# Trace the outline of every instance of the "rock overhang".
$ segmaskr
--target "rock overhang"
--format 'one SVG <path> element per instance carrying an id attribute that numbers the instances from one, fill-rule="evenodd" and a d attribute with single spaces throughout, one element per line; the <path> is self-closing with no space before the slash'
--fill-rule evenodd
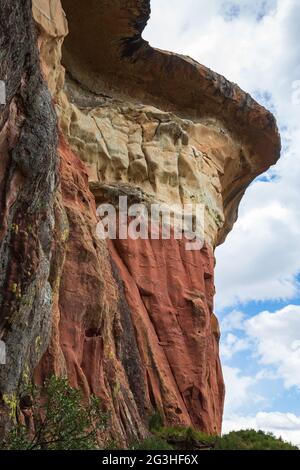
<path id="1" fill-rule="evenodd" d="M 167 110 L 174 110 L 182 116 L 191 114 L 196 119 L 205 116 L 224 118 L 226 125 L 251 147 L 254 154 L 260 156 L 262 169 L 276 162 L 280 153 L 280 138 L 274 116 L 237 86 L 189 57 L 156 49 L 142 38 L 142 33 L 150 17 L 150 0 L 127 0 L 126 2 L 118 0 L 86 0 L 84 12 L 76 6 L 77 0 L 61 0 L 70 26 L 70 31 L 64 43 L 64 64 L 71 75 L 85 86 L 96 93 L 103 91 L 103 84 L 109 82 L 111 87 L 126 93 L 132 98 L 154 101 Z"/>
<path id="2" fill-rule="evenodd" d="M 70 31 L 64 42 L 63 49 L 63 63 L 68 73 L 85 88 L 95 94 L 110 93 L 122 99 L 129 99 L 133 102 L 153 105 L 164 111 L 173 113 L 181 118 L 199 122 L 204 119 L 223 123 L 235 140 L 241 143 L 243 151 L 238 167 L 229 159 L 219 171 L 226 222 L 218 237 L 218 243 L 222 243 L 231 229 L 237 217 L 239 203 L 246 189 L 255 178 L 278 161 L 282 144 L 274 116 L 247 93 L 217 73 L 185 56 L 153 48 L 141 35 L 150 17 L 150 0 L 86 0 L 83 13 L 78 0 L 61 0 L 66 14 Z"/>

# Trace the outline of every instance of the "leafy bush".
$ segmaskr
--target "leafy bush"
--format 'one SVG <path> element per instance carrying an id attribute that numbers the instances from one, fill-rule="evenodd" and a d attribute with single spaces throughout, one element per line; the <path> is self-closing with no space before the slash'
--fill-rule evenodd
<path id="1" fill-rule="evenodd" d="M 242 430 L 235 432 L 231 432 L 228 434 L 217 438 L 215 446 L 215 450 L 300 450 L 295 446 L 284 441 L 280 438 L 276 438 L 272 433 L 266 433 L 262 431 L 248 430 Z"/>
<path id="2" fill-rule="evenodd" d="M 52 377 L 45 382 L 44 388 L 36 387 L 31 387 L 30 394 L 22 398 L 29 403 L 29 408 L 32 415 L 33 430 L 29 431 L 25 426 L 16 423 L 8 436 L 4 445 L 4 449 L 15 450 L 86 450 L 99 448 L 97 437 L 99 431 L 105 428 L 107 419 L 106 415 L 102 412 L 99 399 L 93 396 L 90 399 L 89 404 L 85 405 L 82 392 L 69 386 L 67 379 Z"/>

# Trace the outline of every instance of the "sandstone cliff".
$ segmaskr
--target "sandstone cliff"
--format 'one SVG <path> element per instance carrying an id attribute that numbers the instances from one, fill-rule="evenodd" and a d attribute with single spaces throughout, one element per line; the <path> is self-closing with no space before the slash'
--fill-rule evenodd
<path id="1" fill-rule="evenodd" d="M 52 373 L 68 376 L 71 384 L 100 397 L 111 416 L 110 434 L 124 444 L 146 435 L 149 416 L 157 409 L 168 424 L 192 425 L 208 433 L 221 432 L 224 388 L 218 352 L 220 332 L 213 310 L 214 284 L 214 248 L 226 238 L 236 219 L 239 203 L 249 183 L 279 158 L 280 140 L 274 117 L 235 85 L 189 58 L 152 48 L 141 36 L 150 14 L 150 0 L 89 0 L 83 3 L 78 0 L 10 0 L 2 0 L 0 8 L 0 79 L 6 82 L 7 104 L 0 107 L 0 190 L 1 210 L 0 337 L 7 345 L 7 365 L 0 366 L 1 420 L 2 431 L 7 425 L 10 414 L 21 413 L 16 406 L 24 384 L 32 377 L 40 383 Z M 183 240 L 125 240 L 101 241 L 96 235 L 96 206 L 105 200 L 115 204 L 118 195 L 129 195 L 131 202 L 200 203 L 205 206 L 205 244 L 201 251 L 185 251 Z"/>

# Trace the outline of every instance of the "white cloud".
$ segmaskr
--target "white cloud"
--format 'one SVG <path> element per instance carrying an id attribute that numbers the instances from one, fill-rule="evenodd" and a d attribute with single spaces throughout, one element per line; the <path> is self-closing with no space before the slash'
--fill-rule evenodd
<path id="1" fill-rule="evenodd" d="M 244 328 L 244 322 L 246 318 L 246 315 L 242 312 L 237 310 L 233 310 L 224 317 L 221 322 L 221 329 L 223 334 L 229 331 L 230 332 L 237 330 L 243 330 Z"/>
<path id="2" fill-rule="evenodd" d="M 299 149 L 300 145 L 300 131 L 294 138 L 293 143 L 276 169 L 276 181 L 268 182 L 258 181 L 249 188 L 240 210 L 240 216 L 234 229 L 224 244 L 217 251 L 217 261 L 216 280 L 218 293 L 217 306 L 222 307 L 251 300 L 291 299 L 299 293 L 297 278 L 300 268 L 300 193 L 299 189 L 300 169 Z"/>
<path id="3" fill-rule="evenodd" d="M 248 350 L 250 346 L 249 342 L 247 338 L 240 338 L 236 336 L 231 333 L 228 333 L 225 337 L 222 342 L 221 355 L 222 358 L 227 360 L 232 358 L 236 353 L 243 351 Z"/>
<path id="4" fill-rule="evenodd" d="M 244 407 L 256 403 L 256 404 L 263 401 L 263 397 L 256 393 L 254 387 L 256 384 L 258 379 L 254 377 L 242 375 L 241 370 L 237 368 L 228 366 L 229 365 L 223 365 L 223 373 L 226 385 L 226 391 L 225 414 L 229 416 Z"/>
<path id="5" fill-rule="evenodd" d="M 282 160 L 270 173 L 275 179 L 254 183 L 248 190 L 241 207 L 239 220 L 225 244 L 217 250 L 217 260 L 216 279 L 218 308 L 252 300 L 291 299 L 300 293 L 296 275 L 300 272 L 300 192 L 298 188 L 300 177 L 300 106 L 295 97 L 295 84 L 300 78 L 300 30 L 298 26 L 300 21 L 300 6 L 298 0 L 242 0 L 238 1 L 220 0 L 187 0 L 183 2 L 179 0 L 152 0 L 152 17 L 145 35 L 153 45 L 189 55 L 229 78 L 254 95 L 275 112 L 281 127 L 285 145 Z"/>
<path id="6" fill-rule="evenodd" d="M 220 324 L 222 333 L 221 342 L 221 355 L 222 359 L 227 361 L 231 359 L 236 353 L 247 350 L 251 347 L 248 338 L 238 336 L 233 333 L 240 332 L 244 332 L 244 328 L 246 317 L 244 313 L 240 311 L 235 310 L 224 316 Z"/>
<path id="7" fill-rule="evenodd" d="M 231 430 L 246 429 L 261 429 L 275 434 L 300 446 L 300 418 L 291 413 L 273 412 L 261 412 L 251 415 L 246 413 L 256 410 L 270 408 L 276 403 L 268 381 L 276 380 L 277 390 L 281 390 L 283 386 L 295 395 L 300 388 L 300 306 L 294 305 L 289 305 L 273 313 L 266 311 L 247 319 L 243 312 L 233 311 L 225 317 L 222 323 L 225 328 L 226 334 L 221 344 L 222 357 L 225 362 L 223 366 L 226 389 L 226 394 L 223 431 L 225 433 Z M 242 369 L 232 366 L 232 360 L 235 353 L 245 349 L 252 355 L 251 361 L 257 372 L 251 375 L 245 375 Z"/>
<path id="8" fill-rule="evenodd" d="M 253 349 L 258 358 L 259 362 L 265 366 L 272 366 L 283 381 L 286 388 L 296 386 L 300 389 L 300 306 L 290 305 L 274 313 L 264 312 L 249 319 L 245 323 L 245 332 L 249 340 L 253 342 Z"/>
<path id="9" fill-rule="evenodd" d="M 228 362 L 238 352 L 247 350 L 252 356 L 253 364 L 256 363 L 261 369 L 256 376 L 256 381 L 266 379 L 281 379 L 286 389 L 294 387 L 300 389 L 300 305 L 289 305 L 273 313 L 266 311 L 260 313 L 247 319 L 242 312 L 234 311 L 228 314 L 221 323 L 221 327 L 224 325 L 223 335 L 221 343 L 221 353 L 224 360 Z M 234 383 L 233 390 L 229 389 L 230 393 L 234 393 L 237 379 L 243 379 L 242 374 L 237 374 L 237 370 L 230 367 L 231 373 L 227 373 L 227 380 L 231 387 L 230 382 Z M 248 379 L 242 383 L 249 383 Z"/>
<path id="10" fill-rule="evenodd" d="M 223 433 L 225 434 L 231 431 L 236 431 L 242 429 L 250 429 L 261 430 L 273 433 L 276 437 L 281 437 L 285 440 L 294 444 L 300 447 L 300 416 L 297 416 L 291 413 L 271 412 L 267 413 L 263 412 L 259 412 L 254 416 L 248 416 L 232 415 L 224 419 L 223 426 Z"/>

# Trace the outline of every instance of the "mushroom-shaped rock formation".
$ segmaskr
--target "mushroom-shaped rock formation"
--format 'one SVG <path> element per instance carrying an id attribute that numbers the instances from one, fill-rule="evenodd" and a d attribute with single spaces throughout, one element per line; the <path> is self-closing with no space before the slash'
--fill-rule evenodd
<path id="1" fill-rule="evenodd" d="M 94 394 L 100 397 L 110 414 L 110 434 L 124 444 L 147 435 L 147 423 L 152 413 L 159 412 L 165 423 L 192 426 L 209 433 L 221 432 L 224 387 L 219 357 L 219 325 L 213 310 L 214 284 L 214 248 L 226 238 L 237 217 L 239 203 L 250 182 L 278 160 L 280 152 L 280 139 L 273 116 L 238 87 L 190 58 L 152 48 L 141 36 L 150 14 L 149 0 L 52 0 L 32 0 L 34 27 L 29 9 L 31 2 L 26 0 L 16 9 L 16 0 L 1 0 L 0 13 L 5 22 L 5 30 L 1 31 L 0 44 L 6 44 L 4 61 L 0 66 L 0 78 L 8 83 L 8 101 L 0 110 L 1 186 L 2 206 L 1 219 L 1 336 L 11 350 L 6 366 L 0 367 L 0 391 L 2 395 L 2 425 L 6 425 L 9 405 L 20 393 L 25 377 L 33 373 L 37 383 L 53 373 L 67 375 L 72 385 L 81 387 L 87 396 Z M 169 239 L 153 238 L 102 240 L 98 237 L 96 207 L 103 202 L 118 206 L 118 196 L 127 196 L 130 203 L 177 205 L 201 204 L 204 209 L 204 244 L 201 250 L 186 251 L 186 239 L 178 239 L 173 230 Z M 55 107 L 59 128 L 57 137 L 52 102 Z M 41 74 L 52 96 L 51 101 Z"/>

